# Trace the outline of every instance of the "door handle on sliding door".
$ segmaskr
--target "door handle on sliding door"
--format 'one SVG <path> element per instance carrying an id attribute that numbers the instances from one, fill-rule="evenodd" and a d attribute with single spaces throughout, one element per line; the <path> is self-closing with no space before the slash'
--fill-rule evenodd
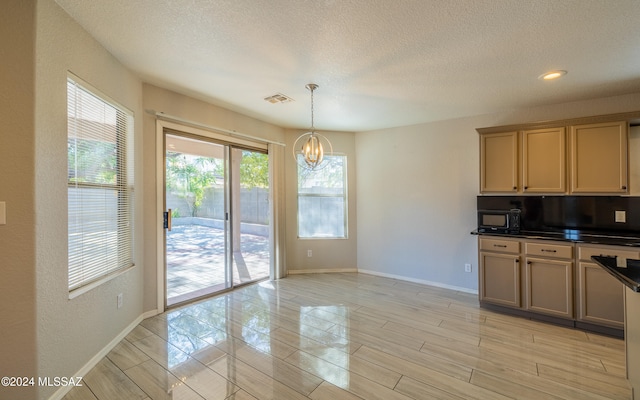
<path id="1" fill-rule="evenodd" d="M 163 225 L 164 229 L 168 229 L 168 231 L 171 231 L 172 221 L 172 216 L 171 218 L 172 210 L 170 209 L 168 209 L 168 211 L 163 213 Z"/>

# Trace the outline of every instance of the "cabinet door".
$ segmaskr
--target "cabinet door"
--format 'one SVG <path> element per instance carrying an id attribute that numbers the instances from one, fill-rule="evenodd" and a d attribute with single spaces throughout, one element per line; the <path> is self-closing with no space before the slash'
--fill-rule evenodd
<path id="1" fill-rule="evenodd" d="M 627 171 L 628 123 L 624 122 L 615 122 L 611 123 L 604 123 L 572 126 L 570 131 L 571 153 L 571 193 L 624 193 L 628 192 Z"/>
<path id="2" fill-rule="evenodd" d="M 564 193 L 566 190 L 566 151 L 565 144 L 566 142 L 565 127 L 560 128 L 544 129 L 524 131 L 522 135 L 522 157 L 523 161 L 522 168 L 523 173 L 522 188 L 523 192 L 530 193 Z"/>
<path id="3" fill-rule="evenodd" d="M 573 318 L 573 261 L 542 259 L 544 258 L 527 258 L 525 272 L 526 309 L 532 311 L 565 318 Z"/>
<path id="4" fill-rule="evenodd" d="M 521 307 L 520 282 L 520 271 L 519 256 L 505 254 L 481 252 L 479 265 L 480 299 L 482 301 L 510 307 Z"/>
<path id="5" fill-rule="evenodd" d="M 507 133 L 484 134 L 480 135 L 480 192 L 485 193 L 515 193 L 518 189 L 518 132 L 505 132 Z"/>
<path id="6" fill-rule="evenodd" d="M 618 281 L 596 264 L 588 262 L 580 262 L 578 268 L 578 300 L 579 304 L 577 320 L 619 328 L 623 328 L 624 324 L 624 287 L 622 283 Z"/>

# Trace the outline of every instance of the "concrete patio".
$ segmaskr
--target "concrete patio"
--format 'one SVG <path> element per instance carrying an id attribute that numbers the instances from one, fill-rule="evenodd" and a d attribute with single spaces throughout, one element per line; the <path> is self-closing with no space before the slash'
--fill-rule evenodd
<path id="1" fill-rule="evenodd" d="M 167 301 L 168 305 L 176 304 L 192 298 L 200 297 L 226 288 L 225 282 L 224 243 L 224 230 L 214 227 L 192 224 L 174 226 L 171 231 L 167 233 Z M 233 284 L 237 285 L 269 277 L 269 239 L 265 236 L 246 233 L 240 233 L 240 251 L 233 252 Z"/>

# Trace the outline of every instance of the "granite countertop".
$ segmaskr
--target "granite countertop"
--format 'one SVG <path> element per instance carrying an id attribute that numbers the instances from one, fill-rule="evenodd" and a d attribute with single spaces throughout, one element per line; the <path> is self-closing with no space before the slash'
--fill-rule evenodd
<path id="1" fill-rule="evenodd" d="M 564 241 L 576 243 L 582 243 L 623 246 L 636 247 L 640 247 L 640 235 L 636 236 L 626 233 L 613 232 L 609 233 L 584 231 L 572 229 L 563 229 L 565 230 L 547 231 L 529 231 L 523 230 L 517 233 L 482 232 L 475 230 L 470 233 L 476 235 L 482 235 L 528 239 L 552 240 L 559 241 Z"/>
<path id="2" fill-rule="evenodd" d="M 626 267 L 619 267 L 617 264 L 617 257 L 597 256 L 592 256 L 591 259 L 626 286 L 636 292 L 640 292 L 640 260 L 626 259 Z"/>

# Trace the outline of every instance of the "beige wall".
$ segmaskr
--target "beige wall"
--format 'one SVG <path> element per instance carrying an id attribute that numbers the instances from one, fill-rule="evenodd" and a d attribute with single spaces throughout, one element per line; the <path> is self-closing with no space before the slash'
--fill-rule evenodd
<path id="1" fill-rule="evenodd" d="M 151 85 L 145 83 L 143 87 L 144 109 L 163 113 L 200 124 L 238 132 L 260 138 L 278 142 L 284 142 L 284 130 L 279 127 L 221 108 L 199 100 Z M 145 111 L 144 120 L 143 190 L 145 198 L 143 231 L 144 235 L 145 278 L 143 286 L 145 311 L 152 311 L 157 309 L 158 297 L 157 286 L 158 256 L 158 248 L 156 238 L 159 229 L 160 215 L 161 211 L 157 210 L 156 203 L 157 162 L 156 157 L 156 117 Z"/>
<path id="2" fill-rule="evenodd" d="M 36 175 L 34 154 L 35 128 L 35 21 L 36 1 L 10 0 L 3 3 L 3 21 L 0 27 L 0 86 L 0 118 L 2 125 L 0 136 L 0 200 L 6 203 L 7 224 L 0 226 L 0 270 L 2 274 L 0 281 L 0 330 L 2 337 L 0 344 L 0 376 L 36 376 L 38 372 L 36 354 L 36 319 L 35 284 L 36 264 L 35 244 L 36 240 L 35 209 L 35 183 Z M 9 388 L 0 386 L 0 399 L 31 399 L 36 397 L 36 388 Z"/>
<path id="3" fill-rule="evenodd" d="M 476 197 L 478 193 L 479 142 L 476 128 L 640 110 L 640 93 L 629 95 L 540 107 L 418 125 L 360 133 L 356 134 L 357 161 L 358 265 L 359 270 L 472 291 L 477 291 L 477 239 L 469 234 L 476 226 Z M 631 194 L 640 195 L 639 167 L 640 163 L 640 138 L 636 128 L 631 133 Z M 473 273 L 464 273 L 464 263 L 473 264 Z"/>
<path id="4" fill-rule="evenodd" d="M 291 150 L 295 140 L 306 130 L 287 130 L 286 140 L 287 145 L 285 159 L 286 199 L 287 218 L 286 223 L 286 257 L 288 270 L 296 273 L 323 270 L 340 270 L 357 268 L 357 214 L 356 210 L 357 196 L 357 182 L 355 142 L 355 134 L 348 132 L 319 132 L 328 138 L 332 145 L 334 152 L 347 155 L 348 239 L 298 239 L 297 234 L 297 166 Z M 312 257 L 307 257 L 307 250 L 312 250 Z"/>
<path id="5" fill-rule="evenodd" d="M 37 342 L 38 376 L 74 376 L 95 356 L 142 315 L 142 296 L 144 261 L 142 254 L 142 230 L 135 230 L 135 268 L 73 299 L 68 299 L 67 278 L 67 103 L 66 88 L 67 72 L 70 71 L 110 98 L 133 111 L 135 119 L 136 181 L 141 185 L 142 119 L 142 85 L 140 80 L 123 66 L 64 12 L 53 0 L 39 0 L 37 4 L 37 33 L 35 146 L 24 153 L 27 157 L 35 151 L 36 267 L 38 338 Z M 141 213 L 144 195 L 139 185 L 135 198 L 136 226 L 142 226 Z M 57 388 L 42 387 L 38 398 L 48 398 Z M 117 310 L 117 293 L 123 293 L 124 305 Z"/>

